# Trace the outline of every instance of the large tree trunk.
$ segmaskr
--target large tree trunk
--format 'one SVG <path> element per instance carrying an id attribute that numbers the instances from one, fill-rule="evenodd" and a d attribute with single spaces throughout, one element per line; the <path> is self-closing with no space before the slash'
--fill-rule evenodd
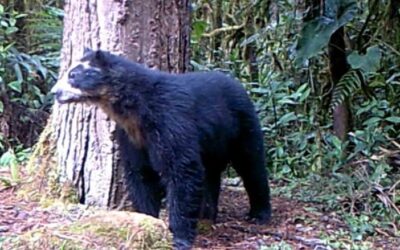
<path id="1" fill-rule="evenodd" d="M 60 76 L 64 75 L 71 62 L 82 57 L 84 47 L 107 50 L 122 54 L 135 61 L 146 64 L 150 67 L 172 72 L 183 72 L 188 68 L 189 60 L 188 46 L 190 29 L 189 6 L 189 0 L 163 1 L 152 0 L 144 1 L 135 0 L 131 1 L 104 1 L 100 0 L 78 1 L 65 1 L 65 11 L 63 41 Z M 126 198 L 126 171 L 129 167 L 130 157 L 129 153 L 121 153 L 120 149 L 122 144 L 124 149 L 129 148 L 130 143 L 122 130 L 117 127 L 101 110 L 94 107 L 80 104 L 59 105 L 55 104 L 51 121 L 54 129 L 60 174 L 60 181 L 72 182 L 74 186 L 78 188 L 79 199 L 81 203 L 105 207 L 128 206 Z"/>

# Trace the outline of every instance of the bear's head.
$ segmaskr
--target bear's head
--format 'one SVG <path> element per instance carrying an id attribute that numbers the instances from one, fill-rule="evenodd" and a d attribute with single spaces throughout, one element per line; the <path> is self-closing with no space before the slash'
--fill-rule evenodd
<path id="1" fill-rule="evenodd" d="M 85 48 L 84 54 L 82 58 L 71 66 L 57 82 L 51 91 L 55 96 L 56 100 L 60 103 L 83 102 L 95 102 L 108 97 L 107 94 L 110 87 L 108 83 L 109 76 L 108 57 L 112 56 L 108 52 L 100 51 L 102 50 L 95 51 Z"/>

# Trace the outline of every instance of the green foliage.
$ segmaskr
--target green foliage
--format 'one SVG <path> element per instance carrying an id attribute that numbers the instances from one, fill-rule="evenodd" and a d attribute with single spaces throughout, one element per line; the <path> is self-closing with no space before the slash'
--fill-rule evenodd
<path id="1" fill-rule="evenodd" d="M 351 216 L 346 216 L 346 220 L 348 224 L 350 227 L 352 239 L 357 240 L 362 240 L 364 234 L 372 234 L 374 231 L 374 226 L 379 225 L 379 223 L 376 219 L 371 222 L 369 217 L 365 215 L 361 215 L 359 218 L 355 218 Z"/>
<path id="2" fill-rule="evenodd" d="M 26 24 L 24 26 L 24 30 L 27 34 L 27 41 L 31 50 L 30 53 L 41 54 L 45 55 L 43 59 L 47 62 L 52 62 L 49 66 L 53 66 L 58 67 L 58 59 L 59 51 L 61 48 L 62 24 L 62 19 L 64 15 L 62 10 L 52 6 L 43 6 L 41 9 L 32 11 L 25 19 Z"/>
<path id="3" fill-rule="evenodd" d="M 55 82 L 57 76 L 59 52 L 61 39 L 61 23 L 62 11 L 50 6 L 45 6 L 31 13 L 19 13 L 11 8 L 0 5 L 0 102 L 0 121 L 3 126 L 0 131 L 0 155 L 6 151 L 22 144 L 26 147 L 31 146 L 42 129 L 46 121 L 52 102 L 52 97 L 48 94 L 50 86 Z"/>
<path id="4" fill-rule="evenodd" d="M 362 71 L 358 70 L 349 70 L 348 72 L 344 74 L 333 90 L 332 98 L 331 103 L 331 110 L 333 110 L 338 106 L 343 103 L 343 101 L 347 98 L 352 96 L 365 85 L 366 79 L 365 80 L 366 77 Z"/>
<path id="5" fill-rule="evenodd" d="M 349 237 L 348 233 L 341 229 L 337 231 L 332 233 L 332 232 L 326 235 L 322 235 L 322 236 L 328 247 L 328 249 L 342 249 L 361 250 L 367 250 L 374 249 L 374 247 L 372 243 L 368 241 L 354 241 L 353 238 Z"/>
<path id="6" fill-rule="evenodd" d="M 207 22 L 201 20 L 197 20 L 193 22 L 192 23 L 192 36 L 193 42 L 198 41 L 202 38 L 201 37 L 204 33 L 207 27 Z"/>
<path id="7" fill-rule="evenodd" d="M 381 54 L 380 49 L 376 46 L 368 47 L 366 55 L 359 55 L 358 52 L 354 51 L 347 57 L 347 59 L 352 69 L 345 73 L 340 80 L 336 85 L 333 90 L 332 98 L 331 103 L 331 110 L 333 110 L 339 105 L 347 98 L 351 97 L 358 91 L 362 89 L 369 98 L 370 96 L 370 89 L 367 84 L 370 75 L 374 74 L 378 69 L 381 59 Z"/>
<path id="8" fill-rule="evenodd" d="M 305 24 L 301 32 L 297 47 L 297 56 L 295 62 L 299 67 L 304 61 L 315 55 L 328 45 L 330 38 L 335 31 L 352 20 L 356 14 L 357 10 L 356 0 L 329 0 L 324 2 L 323 15 L 315 18 Z"/>
<path id="9" fill-rule="evenodd" d="M 0 181 L 2 182 L 5 187 L 10 186 L 18 184 L 20 180 L 20 166 L 25 162 L 26 162 L 30 154 L 30 149 L 24 149 L 20 146 L 17 146 L 15 150 L 11 149 L 10 149 L 6 152 L 0 156 L 0 168 L 8 168 L 10 172 L 10 177 L 8 178 L 4 177 L 0 177 Z"/>
<path id="10" fill-rule="evenodd" d="M 15 182 L 19 181 L 19 173 L 18 164 L 16 156 L 12 150 L 9 150 L 0 157 L 0 167 L 6 166 L 9 167 L 11 175 L 11 179 L 14 183 Z"/>
<path id="11" fill-rule="evenodd" d="M 377 71 L 380 64 L 381 56 L 381 52 L 378 46 L 372 46 L 374 47 L 369 47 L 366 54 L 364 55 L 359 55 L 357 51 L 353 51 L 347 58 L 348 61 L 352 69 L 359 69 L 366 73 L 373 73 Z"/>

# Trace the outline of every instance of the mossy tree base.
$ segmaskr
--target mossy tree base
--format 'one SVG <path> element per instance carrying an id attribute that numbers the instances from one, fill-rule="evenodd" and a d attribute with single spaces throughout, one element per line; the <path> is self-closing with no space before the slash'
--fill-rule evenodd
<path id="1" fill-rule="evenodd" d="M 67 224 L 63 223 L 50 225 L 39 229 L 33 229 L 17 237 L 9 239 L 3 244 L 4 249 L 22 249 L 26 250 L 33 249 L 130 249 L 172 249 L 171 244 L 171 235 L 168 228 L 162 220 L 145 215 L 137 213 L 117 211 L 91 210 L 85 210 L 84 206 L 77 206 L 73 209 L 77 209 L 83 214 L 90 214 L 84 216 L 78 220 Z"/>
<path id="2" fill-rule="evenodd" d="M 62 183 L 61 184 L 56 156 L 56 142 L 53 136 L 53 128 L 50 121 L 48 122 L 41 135 L 38 142 L 35 146 L 34 150 L 27 165 L 27 174 L 22 182 L 21 186 L 18 191 L 18 195 L 23 197 L 28 200 L 35 201 L 41 201 L 46 203 L 50 200 L 56 200 L 60 199 L 67 202 L 77 203 L 77 194 L 72 184 L 67 182 Z"/>

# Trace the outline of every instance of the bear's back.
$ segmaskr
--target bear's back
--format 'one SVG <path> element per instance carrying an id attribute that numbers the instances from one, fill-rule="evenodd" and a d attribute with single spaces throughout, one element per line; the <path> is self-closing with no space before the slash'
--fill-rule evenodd
<path id="1" fill-rule="evenodd" d="M 228 160 L 229 156 L 230 146 L 233 145 L 239 136 L 242 124 L 250 122 L 258 122 L 255 114 L 254 107 L 242 84 L 221 72 L 194 72 L 178 75 L 179 87 L 186 92 L 189 97 L 193 100 L 192 106 L 188 108 L 195 119 L 196 126 L 200 132 L 200 144 L 208 150 L 204 153 L 211 157 L 219 157 L 221 161 Z"/>

